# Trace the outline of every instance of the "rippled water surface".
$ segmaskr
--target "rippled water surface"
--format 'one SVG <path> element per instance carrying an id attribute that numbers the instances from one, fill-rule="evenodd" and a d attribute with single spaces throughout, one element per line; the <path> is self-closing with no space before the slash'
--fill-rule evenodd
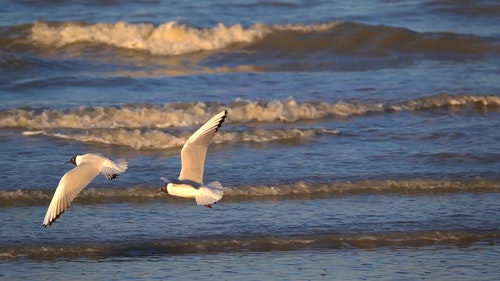
<path id="1" fill-rule="evenodd" d="M 498 274 L 500 162 L 500 117 L 499 72 L 500 35 L 498 31 L 500 7 L 495 1 L 238 1 L 211 3 L 199 1 L 172 3 L 168 1 L 25 1 L 7 0 L 0 16 L 0 185 L 0 277 L 10 280 L 168 279 L 279 280 L 396 280 L 419 279 L 444 280 L 496 280 Z M 223 199 L 210 210 L 196 205 L 194 201 L 157 194 L 162 176 L 177 177 L 180 167 L 180 149 L 189 136 L 210 117 L 226 108 L 230 113 L 208 150 L 205 182 L 219 181 L 225 186 Z M 112 182 L 98 175 L 54 224 L 44 229 L 41 224 L 59 179 L 72 167 L 62 164 L 73 156 L 91 152 L 129 161 L 129 169 Z"/>

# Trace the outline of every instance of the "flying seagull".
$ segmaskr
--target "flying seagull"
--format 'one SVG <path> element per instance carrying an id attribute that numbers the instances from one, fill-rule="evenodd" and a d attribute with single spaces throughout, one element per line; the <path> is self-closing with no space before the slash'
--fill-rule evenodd
<path id="1" fill-rule="evenodd" d="M 164 177 L 160 178 L 166 183 L 157 193 L 164 192 L 174 196 L 186 198 L 194 198 L 198 205 L 203 205 L 209 208 L 223 197 L 224 190 L 222 184 L 218 181 L 203 185 L 203 179 L 204 165 L 208 146 L 211 142 L 225 120 L 228 114 L 228 110 L 224 110 L 214 116 L 196 131 L 185 143 L 181 151 L 181 169 L 180 174 L 177 180 L 171 180 Z"/>
<path id="2" fill-rule="evenodd" d="M 43 226 L 45 227 L 49 226 L 58 219 L 70 205 L 72 201 L 80 191 L 84 188 L 100 173 L 110 180 L 115 178 L 121 173 L 125 172 L 128 167 L 128 163 L 124 160 L 120 160 L 116 162 L 99 154 L 90 154 L 78 155 L 74 156 L 64 164 L 72 164 L 76 166 L 62 177 L 56 189 L 43 221 Z"/>

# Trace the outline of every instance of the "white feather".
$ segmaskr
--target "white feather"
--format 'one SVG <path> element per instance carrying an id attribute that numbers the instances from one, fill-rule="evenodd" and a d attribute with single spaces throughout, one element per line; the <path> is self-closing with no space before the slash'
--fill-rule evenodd
<path id="1" fill-rule="evenodd" d="M 213 140 L 213 138 L 227 116 L 228 112 L 227 109 L 214 116 L 195 132 L 185 143 L 181 151 L 181 170 L 178 180 L 190 180 L 202 184 L 203 182 L 203 175 L 206 155 L 208 146 Z"/>
<path id="2" fill-rule="evenodd" d="M 210 205 L 215 203 L 219 201 L 223 196 L 224 191 L 221 183 L 217 181 L 218 182 L 213 182 L 208 185 L 204 186 L 202 186 L 198 189 L 199 193 L 195 196 L 195 198 L 197 205 Z"/>
<path id="3" fill-rule="evenodd" d="M 196 131 L 185 143 L 181 151 L 181 170 L 177 181 L 171 181 L 166 178 L 161 178 L 167 185 L 167 192 L 171 195 L 188 198 L 195 198 L 197 204 L 209 206 L 215 203 L 221 199 L 224 193 L 222 185 L 218 182 L 214 182 L 208 185 L 203 185 L 203 178 L 204 168 L 207 150 L 215 135 L 228 115 L 228 111 L 224 110 L 214 116 Z"/>
<path id="4" fill-rule="evenodd" d="M 109 178 L 114 178 L 119 174 L 125 172 L 128 167 L 128 163 L 124 160 L 120 160 L 116 162 L 98 154 L 86 154 L 84 155 L 80 155 L 75 158 L 76 167 L 66 173 L 61 179 L 56 189 L 47 211 L 43 222 L 43 226 L 46 227 L 50 225 L 68 208 L 75 197 L 100 173 Z"/>

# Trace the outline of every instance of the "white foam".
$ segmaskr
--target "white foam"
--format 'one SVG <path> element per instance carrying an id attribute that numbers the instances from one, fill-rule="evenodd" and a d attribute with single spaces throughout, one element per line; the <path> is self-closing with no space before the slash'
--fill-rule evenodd
<path id="1" fill-rule="evenodd" d="M 58 110 L 46 109 L 40 112 L 36 110 L 16 109 L 11 110 L 8 115 L 0 117 L 0 128 L 10 127 L 25 128 L 32 130 L 57 129 L 82 129 L 105 128 L 161 128 L 190 126 L 202 124 L 217 112 L 229 108 L 231 122 L 294 122 L 301 120 L 310 120 L 319 119 L 329 116 L 340 116 L 359 115 L 374 111 L 378 112 L 384 110 L 381 104 L 360 104 L 341 101 L 333 103 L 317 102 L 298 102 L 291 98 L 286 100 L 260 101 L 250 101 L 238 100 L 227 105 L 216 105 L 199 102 L 192 104 L 167 104 L 163 106 L 150 106 L 140 105 L 120 107 L 100 107 L 80 108 L 68 110 Z"/>
<path id="2" fill-rule="evenodd" d="M 46 109 L 41 111 L 28 109 L 14 109 L 10 110 L 9 114 L 0 117 L 0 128 L 5 127 L 10 127 L 34 129 L 53 129 L 57 128 L 74 129 L 113 128 L 132 128 L 153 127 L 160 128 L 190 126 L 203 123 L 214 112 L 219 109 L 209 108 L 203 103 L 185 104 L 186 109 L 177 108 L 177 104 L 169 104 L 162 106 L 147 106 L 143 105 L 119 107 L 84 107 L 67 110 L 62 110 Z M 224 109 L 220 106 L 220 110 Z"/>
<path id="3" fill-rule="evenodd" d="M 253 101 L 237 99 L 227 104 L 197 102 L 180 104 L 165 104 L 161 106 L 145 105 L 134 105 L 115 107 L 84 107 L 66 110 L 45 109 L 41 111 L 32 109 L 11 109 L 5 114 L 0 114 L 0 128 L 24 128 L 30 130 L 63 129 L 110 129 L 123 128 L 127 129 L 136 128 L 161 128 L 192 126 L 202 124 L 216 113 L 229 108 L 229 120 L 234 123 L 263 122 L 281 122 L 292 123 L 304 120 L 319 120 L 323 118 L 334 116 L 350 117 L 380 112 L 407 110 L 414 111 L 438 108 L 459 108 L 469 106 L 486 108 L 487 107 L 495 108 L 500 106 L 500 97 L 483 95 L 449 95 L 443 94 L 406 101 L 386 104 L 382 103 L 367 103 L 343 101 L 327 102 L 300 102 L 292 98 L 282 100 L 260 101 Z M 27 132 L 24 134 L 35 134 L 35 132 Z"/>
<path id="4" fill-rule="evenodd" d="M 126 146 L 137 150 L 146 149 L 164 149 L 182 147 L 189 137 L 190 133 L 185 133 L 179 136 L 158 130 L 145 130 L 133 129 L 129 130 L 120 128 L 121 129 L 108 129 L 86 130 L 83 132 L 67 132 L 63 133 L 59 132 L 43 131 L 25 131 L 22 135 L 29 136 L 41 135 L 61 139 L 66 139 L 90 143 L 95 143 Z M 295 129 L 284 129 L 266 130 L 260 129 L 255 131 L 221 132 L 215 136 L 214 143 L 253 142 L 258 143 L 276 141 L 280 141 L 299 140 L 305 138 L 309 138 L 319 134 L 338 134 L 339 132 L 335 130 Z"/>
<path id="5" fill-rule="evenodd" d="M 50 24 L 43 22 L 36 22 L 31 29 L 30 39 L 43 45 L 60 47 L 79 42 L 88 42 L 98 44 L 104 44 L 116 47 L 149 52 L 156 55 L 177 55 L 200 51 L 206 51 L 222 49 L 234 44 L 248 44 L 256 41 L 276 30 L 289 30 L 307 32 L 315 32 L 327 30 L 338 24 L 337 22 L 306 25 L 276 25 L 256 24 L 246 28 L 238 24 L 230 26 L 220 23 L 210 28 L 196 28 L 170 21 L 163 24 L 157 25 L 146 23 L 129 23 L 125 22 L 107 23 L 85 24 L 73 22 L 68 22 L 60 24 Z"/>

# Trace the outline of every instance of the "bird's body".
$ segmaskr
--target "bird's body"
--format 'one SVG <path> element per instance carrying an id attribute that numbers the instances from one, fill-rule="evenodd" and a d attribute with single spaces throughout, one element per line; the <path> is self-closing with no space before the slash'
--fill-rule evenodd
<path id="1" fill-rule="evenodd" d="M 100 173 L 109 179 L 114 179 L 121 173 L 125 172 L 128 167 L 128 163 L 123 160 L 116 162 L 99 154 L 85 154 L 75 156 L 65 163 L 73 164 L 77 166 L 66 173 L 61 179 L 56 189 L 50 204 L 48 208 L 43 222 L 43 226 L 46 227 L 52 224 L 68 208 L 73 200 L 77 195 L 84 188 Z"/>
<path id="2" fill-rule="evenodd" d="M 167 178 L 161 178 L 166 184 L 159 192 L 166 192 L 171 195 L 186 198 L 194 198 L 197 204 L 211 208 L 211 204 L 215 203 L 221 199 L 223 195 L 223 188 L 220 182 L 213 182 L 206 185 L 203 184 L 203 174 L 206 155 L 208 145 L 212 142 L 213 138 L 226 118 L 229 111 L 225 110 L 214 116 L 195 132 L 185 143 L 181 151 L 181 171 L 177 180 L 171 180 Z"/>
<path id="3" fill-rule="evenodd" d="M 174 196 L 186 198 L 195 198 L 198 194 L 199 196 L 199 189 L 190 184 L 176 183 L 178 184 L 170 183 L 168 184 L 167 185 L 167 190 L 169 194 Z"/>

